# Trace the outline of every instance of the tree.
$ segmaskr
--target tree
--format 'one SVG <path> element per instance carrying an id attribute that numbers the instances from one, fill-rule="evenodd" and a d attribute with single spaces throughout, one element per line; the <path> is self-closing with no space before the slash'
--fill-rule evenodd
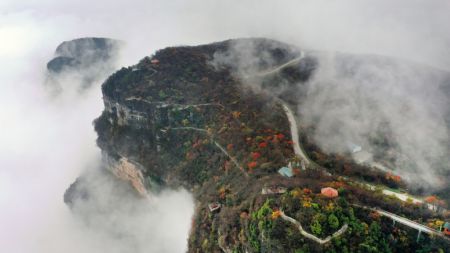
<path id="1" fill-rule="evenodd" d="M 261 154 L 258 152 L 251 152 L 251 156 L 253 160 L 256 160 L 261 157 Z"/>
<path id="2" fill-rule="evenodd" d="M 339 227 L 339 221 L 337 217 L 334 214 L 330 214 L 328 217 L 328 223 L 331 228 L 336 229 Z"/>
<path id="3" fill-rule="evenodd" d="M 253 161 L 252 161 L 247 164 L 247 165 L 249 169 L 250 170 L 251 170 L 257 166 L 257 162 Z"/>
<path id="4" fill-rule="evenodd" d="M 315 234 L 317 235 L 321 235 L 322 231 L 322 227 L 319 221 L 317 220 L 313 222 L 310 227 L 311 227 L 311 231 Z"/>
<path id="5" fill-rule="evenodd" d="M 370 226 L 369 229 L 369 233 L 371 237 L 372 237 L 377 241 L 382 237 L 382 233 L 381 228 L 379 223 L 375 221 L 373 221 Z"/>
<path id="6" fill-rule="evenodd" d="M 441 231 L 442 230 L 442 226 L 444 223 L 444 221 L 440 220 L 436 220 L 435 222 L 435 226 L 440 229 L 438 230 Z"/>
<path id="7" fill-rule="evenodd" d="M 163 99 L 167 98 L 167 94 L 163 91 L 165 90 L 160 90 L 158 94 L 161 99 Z"/>

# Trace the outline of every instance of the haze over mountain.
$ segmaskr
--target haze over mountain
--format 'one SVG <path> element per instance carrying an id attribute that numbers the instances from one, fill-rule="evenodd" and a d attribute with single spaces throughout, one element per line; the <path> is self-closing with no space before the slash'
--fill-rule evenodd
<path id="1" fill-rule="evenodd" d="M 17 1 L 8 0 L 0 2 L 0 67 L 0 114 L 2 129 L 0 133 L 0 221 L 0 248 L 7 252 L 122 252 L 127 249 L 133 252 L 183 252 L 189 247 L 201 246 L 203 241 L 187 242 L 192 218 L 207 211 L 196 209 L 198 195 L 189 193 L 190 189 L 172 188 L 153 194 L 150 203 L 142 203 L 129 185 L 99 172 L 99 168 L 105 168 L 92 123 L 104 110 L 100 85 L 120 67 L 131 68 L 146 56 L 152 57 L 156 51 L 170 46 L 199 45 L 236 38 L 270 38 L 308 54 L 299 69 L 311 66 L 311 72 L 286 67 L 281 74 L 262 80 L 244 78 L 254 70 L 255 59 L 262 56 L 264 63 L 258 70 L 264 70 L 283 61 L 270 62 L 246 43 L 211 56 L 209 64 L 218 67 L 228 65 L 231 77 L 237 79 L 249 94 L 261 92 L 269 99 L 280 97 L 289 103 L 294 113 L 303 120 L 299 125 L 308 135 L 301 140 L 313 158 L 331 158 L 320 165 L 333 167 L 332 173 L 343 174 L 347 159 L 339 166 L 339 155 L 350 157 L 349 147 L 360 146 L 372 155 L 374 162 L 387 157 L 382 163 L 406 180 L 399 185 L 422 194 L 437 194 L 444 200 L 448 178 L 449 102 L 448 75 L 450 60 L 449 2 L 445 1 L 379 1 L 370 4 L 357 1 L 287 1 L 282 4 L 270 1 L 219 2 L 201 1 L 82 1 Z M 98 64 L 84 68 L 87 72 L 58 76 L 59 96 L 48 99 L 47 63 L 55 57 L 55 46 L 78 38 L 114 38 L 125 43 L 119 55 L 112 57 L 111 65 Z M 96 181 L 98 187 L 77 214 L 63 203 L 64 191 L 80 176 L 90 175 L 91 180 L 85 180 L 86 185 Z M 382 176 L 364 168 L 349 171 L 350 176 L 369 178 L 384 184 L 396 183 L 389 177 Z M 158 98 L 177 99 L 176 91 L 150 93 Z M 284 135 L 289 136 L 288 125 L 280 124 Z M 111 203 L 128 203 L 113 210 Z M 405 215 L 410 215 L 408 208 L 399 207 Z M 380 136 L 387 137 L 381 142 L 373 141 Z M 200 70 L 183 68 L 186 73 Z M 215 200 L 210 195 L 204 202 Z M 410 239 L 418 235 L 410 231 Z M 283 112 L 279 108 L 268 112 Z M 207 247 L 218 246 L 206 242 Z M 206 233 L 195 238 L 206 238 Z M 386 144 L 390 149 L 379 148 Z M 398 207 L 395 201 L 390 207 Z"/>
<path id="2" fill-rule="evenodd" d="M 117 67 L 117 62 L 123 42 L 106 38 L 81 38 L 61 43 L 55 50 L 55 57 L 47 63 L 48 76 L 47 85 L 55 92 L 60 92 L 63 88 L 65 80 L 70 80 L 79 79 L 79 85 L 78 89 L 81 91 L 88 88 L 94 83 L 102 80 Z"/>

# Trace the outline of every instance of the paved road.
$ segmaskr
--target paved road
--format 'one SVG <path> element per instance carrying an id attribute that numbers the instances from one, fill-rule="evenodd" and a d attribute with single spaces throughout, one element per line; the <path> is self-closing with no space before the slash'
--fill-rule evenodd
<path id="1" fill-rule="evenodd" d="M 300 147 L 299 142 L 298 126 L 293 112 L 285 102 L 280 99 L 277 101 L 282 105 L 283 109 L 287 115 L 290 126 L 290 130 L 293 143 L 294 153 L 303 159 L 306 165 L 310 165 L 310 160 Z M 279 66 L 269 70 L 255 74 L 247 76 L 244 78 L 257 77 L 261 77 L 275 73 L 286 67 L 294 64 L 298 62 L 305 57 L 305 53 L 301 50 L 300 56 Z"/>
<path id="2" fill-rule="evenodd" d="M 389 212 L 382 210 L 376 210 L 378 213 L 382 215 L 390 218 L 395 221 L 405 225 L 411 228 L 430 234 L 437 235 L 443 235 L 438 230 L 432 229 L 426 226 L 416 222 Z"/>
<path id="3" fill-rule="evenodd" d="M 373 155 L 365 150 L 361 150 L 363 151 L 358 152 L 353 155 L 354 160 L 359 164 L 367 166 L 373 167 L 381 171 L 388 173 L 395 173 L 393 170 L 382 164 L 378 162 L 372 160 Z M 423 204 L 424 200 L 420 198 L 410 195 L 406 193 L 401 193 L 393 191 L 389 189 L 383 189 L 382 191 L 383 195 L 394 196 L 404 202 L 408 201 L 412 201 L 412 203 L 419 204 Z M 438 207 L 432 204 L 426 203 L 427 208 L 433 211 L 437 211 Z M 366 183 L 360 183 L 369 187 L 370 189 L 375 190 L 376 186 Z M 440 209 L 445 212 L 447 209 Z"/>
<path id="4" fill-rule="evenodd" d="M 370 207 L 357 205 L 353 204 L 353 206 L 354 206 L 374 211 L 380 214 L 381 215 L 389 218 L 396 222 L 400 223 L 406 226 L 414 229 L 420 232 L 423 232 L 432 235 L 438 236 L 444 238 L 450 242 L 450 238 L 446 237 L 443 233 L 437 230 L 431 228 L 422 224 L 416 222 L 412 220 L 402 217 L 390 212 L 382 210 L 378 208 L 374 208 Z"/>
<path id="5" fill-rule="evenodd" d="M 300 157 L 304 160 L 306 165 L 310 165 L 310 161 L 307 156 L 300 147 L 299 142 L 298 126 L 293 112 L 285 102 L 280 99 L 277 101 L 282 105 L 283 109 L 287 115 L 290 126 L 290 130 L 293 143 L 294 153 Z M 305 53 L 301 50 L 300 56 L 279 66 L 272 69 L 249 76 L 247 77 L 261 77 L 275 73 L 286 67 L 294 64 L 298 62 L 305 57 Z"/>
<path id="6" fill-rule="evenodd" d="M 273 74 L 278 72 L 284 68 L 295 64 L 305 57 L 305 53 L 302 51 L 301 51 L 299 56 L 287 62 L 272 69 L 261 72 L 254 74 L 244 76 L 244 78 L 261 77 L 262 77 Z"/>
<path id="7" fill-rule="evenodd" d="M 404 202 L 408 202 L 410 201 L 415 204 L 426 204 L 427 208 L 432 211 L 436 211 L 438 210 L 438 206 L 432 204 L 426 203 L 424 203 L 424 200 L 406 193 L 401 193 L 388 189 L 382 189 L 382 193 L 387 196 L 392 196 Z M 361 185 L 365 185 L 367 187 L 371 190 L 375 191 L 377 188 L 377 186 L 365 182 L 357 181 L 354 180 L 347 177 L 344 177 L 344 179 L 357 183 Z M 440 211 L 445 212 L 448 210 L 440 206 Z"/>
<path id="8" fill-rule="evenodd" d="M 279 100 L 288 118 L 293 143 L 294 153 L 305 161 L 308 165 L 312 162 L 300 147 L 299 141 L 298 126 L 294 115 L 292 111 L 284 101 Z M 380 214 L 416 230 L 430 234 L 443 237 L 448 240 L 450 239 L 437 230 L 435 230 L 411 220 L 386 211 L 368 207 L 364 207 L 364 208 L 376 211 Z M 347 230 L 347 224 L 344 226 L 331 237 L 330 236 L 325 239 L 316 238 L 315 236 L 304 231 L 300 223 L 294 219 L 281 212 L 281 217 L 285 220 L 297 225 L 302 235 L 317 242 L 322 244 L 328 242 L 333 237 L 338 236 Z M 393 195 L 403 201 L 407 201 L 408 199 L 412 199 L 413 203 L 424 203 L 421 199 L 416 198 L 404 193 L 398 193 L 387 189 L 383 189 L 383 194 L 388 195 Z M 256 76 L 265 76 L 277 72 L 285 67 L 295 63 L 304 57 L 304 53 L 302 52 L 301 56 L 275 68 L 271 70 L 257 74 Z M 379 164 L 373 163 L 374 167 L 382 167 L 378 169 L 387 169 Z M 376 186 L 366 183 L 365 184 L 371 189 L 376 189 Z M 434 205 L 429 206 L 430 209 L 434 210 Z"/>
<path id="9" fill-rule="evenodd" d="M 279 100 L 287 116 L 288 120 L 290 124 L 290 130 L 292 138 L 294 151 L 295 154 L 300 157 L 304 160 L 306 165 L 310 165 L 311 161 L 305 152 L 301 149 L 299 141 L 299 136 L 297 124 L 294 114 L 287 104 L 281 100 Z M 422 204 L 424 201 L 421 199 L 410 195 L 406 193 L 400 193 L 387 189 L 383 189 L 382 192 L 384 195 L 397 197 L 400 200 L 404 202 L 412 200 L 412 203 L 417 203 Z M 438 209 L 435 205 L 427 204 L 428 209 L 435 211 Z M 367 183 L 362 183 L 369 187 L 370 189 L 375 190 L 377 186 Z"/>
<path id="10" fill-rule="evenodd" d="M 300 147 L 299 142 L 298 126 L 294 115 L 290 108 L 284 102 L 280 100 L 280 102 L 285 112 L 289 122 L 290 126 L 290 130 L 293 143 L 294 152 L 295 154 L 303 159 L 306 165 L 310 165 L 310 161 L 308 157 L 303 151 Z"/>
<path id="11" fill-rule="evenodd" d="M 302 50 L 300 53 L 300 56 L 279 66 L 273 69 L 263 72 L 261 72 L 255 75 L 256 76 L 260 77 L 273 74 L 281 70 L 286 67 L 290 66 L 297 63 L 302 59 L 304 58 L 305 54 Z"/>
<path id="12" fill-rule="evenodd" d="M 387 189 L 383 189 L 382 192 L 384 195 L 393 196 L 394 196 L 399 199 L 405 202 L 409 200 L 410 198 L 412 201 L 412 203 L 423 203 L 423 201 L 422 200 L 409 195 L 405 193 L 401 193 L 395 192 L 391 190 Z"/>
<path id="13" fill-rule="evenodd" d="M 327 243 L 333 238 L 337 237 L 341 235 L 347 230 L 348 226 L 349 225 L 345 224 L 337 231 L 330 236 L 329 236 L 324 239 L 319 238 L 314 235 L 309 233 L 303 229 L 302 225 L 296 220 L 291 217 L 287 216 L 283 211 L 280 211 L 281 215 L 280 216 L 283 220 L 287 221 L 295 225 L 299 230 L 301 234 L 307 238 L 316 242 L 320 244 L 324 244 Z"/>

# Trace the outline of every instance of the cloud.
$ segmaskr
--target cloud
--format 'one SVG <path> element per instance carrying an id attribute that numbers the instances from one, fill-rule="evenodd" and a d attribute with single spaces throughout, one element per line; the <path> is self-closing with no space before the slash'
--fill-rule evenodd
<path id="1" fill-rule="evenodd" d="M 16 72 L 2 76 L 2 87 L 0 116 L 3 120 L 0 135 L 0 160 L 2 164 L 0 171 L 0 221 L 2 225 L 0 232 L 0 242 L 3 251 L 20 253 L 29 252 L 128 252 L 125 248 L 133 242 L 133 252 L 182 252 L 187 244 L 186 237 L 189 230 L 193 207 L 191 196 L 185 191 L 165 191 L 150 202 L 134 201 L 106 194 L 113 184 L 113 180 L 101 182 L 98 194 L 103 194 L 101 199 L 109 200 L 110 208 L 114 209 L 113 203 L 120 203 L 130 208 L 111 214 L 103 214 L 95 213 L 94 203 L 89 203 L 92 207 L 88 212 L 100 222 L 93 224 L 83 223 L 83 219 L 75 218 L 63 201 L 63 193 L 81 172 L 98 169 L 100 150 L 95 146 L 96 135 L 92 126 L 93 119 L 99 116 L 103 108 L 99 82 L 93 85 L 97 87 L 80 94 L 77 88 L 80 80 L 68 77 L 62 78 L 67 88 L 57 98 L 49 99 L 47 91 L 44 87 L 46 58 L 39 61 L 33 55 L 15 63 L 24 67 L 15 69 L 10 66 L 3 65 Z M 128 237 L 119 240 L 108 230 L 110 222 L 115 222 L 121 233 Z M 30 73 L 28 67 L 38 69 Z M 32 61 L 36 66 L 25 61 Z M 173 208 L 176 202 L 178 208 Z M 28 73 L 27 77 L 22 76 Z"/>
<path id="2" fill-rule="evenodd" d="M 448 117 L 448 98 L 442 92 L 443 83 L 449 90 L 450 86 L 448 82 L 449 74 L 424 66 L 398 60 L 369 55 L 351 56 L 343 54 L 329 54 L 319 57 L 319 66 L 313 78 L 307 84 L 307 94 L 299 106 L 299 110 L 306 124 L 315 126 L 314 140 L 326 151 L 340 153 L 349 152 L 348 143 L 357 143 L 372 154 L 379 154 L 374 160 L 385 161 L 388 166 L 416 186 L 443 187 L 446 183 L 439 179 L 449 170 L 448 159 L 450 138 L 449 133 L 450 125 L 445 124 Z"/>
<path id="3" fill-rule="evenodd" d="M 121 65 L 135 64 L 142 57 L 169 45 L 198 44 L 238 37 L 269 37 L 310 49 L 387 55 L 411 60 L 448 70 L 450 65 L 449 2 L 445 1 L 378 1 L 370 3 L 357 1 L 243 1 L 133 1 L 63 1 L 45 0 L 20 1 L 6 0 L 0 2 L 0 35 L 2 42 L 0 49 L 0 115 L 2 130 L 0 134 L 0 227 L 0 244 L 3 250 L 9 252 L 85 252 L 104 252 L 107 245 L 118 245 L 106 234 L 97 236 L 94 229 L 86 227 L 73 219 L 62 201 L 64 191 L 80 172 L 96 163 L 99 153 L 91 123 L 101 112 L 102 106 L 99 84 L 82 96 L 70 90 L 51 103 L 44 88 L 46 62 L 53 57 L 54 49 L 62 41 L 85 36 L 109 37 L 125 41 L 128 46 L 122 53 Z M 183 245 L 186 241 L 189 215 L 193 208 L 186 192 L 167 192 L 153 205 L 147 206 L 150 212 L 138 216 L 146 227 L 143 232 L 153 234 L 155 240 L 140 244 L 156 252 L 166 249 L 177 250 L 163 244 Z M 439 139 L 446 139 L 440 127 L 440 110 L 436 111 L 437 115 L 427 114 L 434 111 L 436 90 L 431 89 L 429 97 L 416 90 L 407 89 L 409 110 L 403 117 L 411 120 L 416 116 L 424 120 L 417 127 L 392 125 L 399 131 L 413 132 L 414 139 L 399 140 L 415 142 L 424 141 L 427 147 L 439 147 Z M 400 88 L 390 95 L 393 100 L 379 100 L 395 109 L 402 108 L 394 99 L 406 96 Z M 349 114 L 357 103 L 357 96 L 345 101 L 350 105 L 334 113 Z M 327 75 L 324 80 L 316 79 L 319 88 L 322 82 L 331 90 L 336 86 L 330 79 L 333 75 Z M 166 233 L 156 234 L 146 228 L 167 226 L 167 232 L 180 231 L 172 235 Z M 184 208 L 177 209 L 175 213 L 164 214 L 174 202 L 183 203 Z M 344 87 L 352 94 L 359 95 L 352 81 Z M 172 227 L 171 217 L 177 217 L 184 228 Z M 424 108 L 413 106 L 424 98 L 429 103 Z M 323 120 L 333 125 L 333 119 L 326 115 Z M 431 133 L 436 137 L 428 141 L 426 133 Z M 354 126 L 371 124 L 363 120 Z M 130 226 L 139 225 L 135 220 L 130 220 Z M 131 233 L 138 240 L 145 238 Z M 374 91 L 382 97 L 383 90 Z M 370 89 L 361 93 L 367 97 Z M 368 105 L 360 110 L 372 110 Z M 365 135 L 357 131 L 354 136 Z"/>
<path id="4" fill-rule="evenodd" d="M 119 252 L 183 252 L 186 247 L 187 240 L 179 240 L 187 236 L 193 213 L 193 202 L 189 193 L 185 190 L 165 190 L 157 194 L 152 194 L 150 198 L 141 198 L 129 184 L 122 181 L 118 181 L 107 171 L 102 171 L 97 168 L 89 172 L 78 182 L 76 187 L 83 190 L 86 194 L 82 197 L 72 199 L 72 209 L 75 216 L 82 221 L 87 231 L 104 244 L 99 246 L 98 251 Z M 104 242 L 108 244 L 105 248 Z"/>
<path id="5" fill-rule="evenodd" d="M 2 25 L 1 30 L 7 42 L 0 59 L 1 73 L 0 113 L 2 129 L 0 133 L 0 193 L 0 242 L 3 251 L 20 253 L 29 252 L 130 252 L 123 248 L 135 242 L 132 246 L 135 252 L 182 252 L 187 244 L 187 236 L 193 209 L 193 202 L 190 195 L 185 191 L 165 191 L 160 195 L 154 197 L 154 202 L 144 204 L 130 201 L 126 203 L 131 207 L 143 209 L 137 213 L 126 210 L 114 216 L 104 215 L 102 224 L 90 225 L 73 216 L 63 201 L 64 192 L 80 173 L 95 166 L 100 156 L 100 151 L 95 145 L 96 135 L 92 126 L 92 121 L 101 114 L 103 107 L 100 86 L 102 79 L 98 80 L 92 88 L 80 95 L 77 89 L 80 79 L 69 75 L 60 78 L 66 88 L 60 96 L 50 100 L 44 84 L 46 77 L 46 62 L 52 58 L 56 46 L 64 40 L 83 36 L 76 17 L 70 16 L 40 16 L 30 11 L 22 10 L 17 13 L 8 13 L 0 17 Z M 128 237 L 118 240 L 106 230 L 108 221 L 115 221 Z M 101 189 L 109 189 L 106 182 Z M 106 79 L 107 73 L 99 73 Z M 176 202 L 178 208 L 172 208 Z M 65 25 L 75 30 L 66 29 Z"/>
<path id="6" fill-rule="evenodd" d="M 304 125 L 316 126 L 313 139 L 324 150 L 330 153 L 344 153 L 349 151 L 348 145 L 356 143 L 372 154 L 374 162 L 382 162 L 409 182 L 411 186 L 438 188 L 447 185 L 442 178 L 449 173 L 448 160 L 450 142 L 449 133 L 449 93 L 450 89 L 448 59 L 449 31 L 442 22 L 448 19 L 441 10 L 450 10 L 450 5 L 441 1 L 423 6 L 414 1 L 407 5 L 382 1 L 366 7 L 354 2 L 352 7 L 348 1 L 316 3 L 306 1 L 294 8 L 298 16 L 294 18 L 285 13 L 291 20 L 282 25 L 276 13 L 269 18 L 274 22 L 267 27 L 278 24 L 279 30 L 274 32 L 277 38 L 285 37 L 289 29 L 302 28 L 287 41 L 303 49 L 307 57 L 316 58 L 317 66 L 311 79 L 307 83 L 290 84 L 291 80 L 276 79 L 260 80 L 248 76 L 259 75 L 272 65 L 282 65 L 251 41 L 243 40 L 232 44 L 229 51 L 216 54 L 212 64 L 217 67 L 227 65 L 252 89 L 269 93 L 275 96 L 290 94 L 289 99 L 297 101 Z M 291 59 L 299 56 L 291 47 Z M 302 63 L 308 68 L 306 58 Z M 287 7 L 276 5 L 274 9 Z M 402 8 L 403 12 L 393 12 Z M 266 49 L 275 46 L 269 44 Z M 435 17 L 428 17 L 433 12 Z M 377 15 L 383 13 L 382 18 Z M 299 35 L 310 34 L 304 37 Z"/>

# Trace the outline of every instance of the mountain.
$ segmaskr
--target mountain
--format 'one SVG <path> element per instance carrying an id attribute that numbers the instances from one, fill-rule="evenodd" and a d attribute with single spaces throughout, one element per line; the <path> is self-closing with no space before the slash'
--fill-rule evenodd
<path id="1" fill-rule="evenodd" d="M 170 47 L 157 51 L 153 56 L 144 58 L 136 65 L 121 69 L 109 77 L 102 85 L 104 111 L 94 124 L 98 136 L 97 143 L 104 156 L 100 174 L 113 175 L 133 193 L 133 197 L 152 202 L 152 194 L 162 188 L 187 188 L 197 201 L 188 243 L 188 252 L 412 252 L 416 250 L 445 250 L 448 242 L 444 237 L 421 235 L 421 240 L 416 242 L 417 231 L 407 226 L 393 224 L 390 213 L 395 213 L 413 220 L 444 219 L 444 213 L 431 211 L 425 204 L 415 204 L 411 201 L 403 202 L 385 195 L 382 190 L 373 188 L 371 184 L 387 184 L 393 187 L 404 187 L 404 183 L 395 176 L 386 177 L 384 173 L 356 163 L 349 157 L 324 152 L 306 135 L 309 131 L 298 131 L 296 110 L 305 94 L 307 84 L 320 68 L 317 52 L 303 52 L 300 48 L 277 41 L 262 38 L 230 40 L 206 45 Z M 95 198 L 95 192 L 101 183 L 90 179 L 90 173 L 79 177 L 66 192 L 65 201 L 77 213 L 83 212 L 80 204 Z M 115 206 L 127 205 L 128 201 L 114 199 Z M 288 88 L 296 85 L 301 86 L 293 91 Z M 386 211 L 379 212 L 375 207 Z"/>
<path id="2" fill-rule="evenodd" d="M 67 77 L 71 78 L 83 78 L 78 81 L 81 89 L 90 87 L 94 82 L 99 81 L 99 78 L 106 78 L 105 73 L 109 73 L 115 70 L 119 52 L 124 42 L 108 38 L 102 38 L 88 37 L 86 38 L 79 38 L 61 43 L 56 49 L 54 58 L 47 63 L 48 77 L 48 84 L 57 88 L 63 88 L 65 82 Z"/>

